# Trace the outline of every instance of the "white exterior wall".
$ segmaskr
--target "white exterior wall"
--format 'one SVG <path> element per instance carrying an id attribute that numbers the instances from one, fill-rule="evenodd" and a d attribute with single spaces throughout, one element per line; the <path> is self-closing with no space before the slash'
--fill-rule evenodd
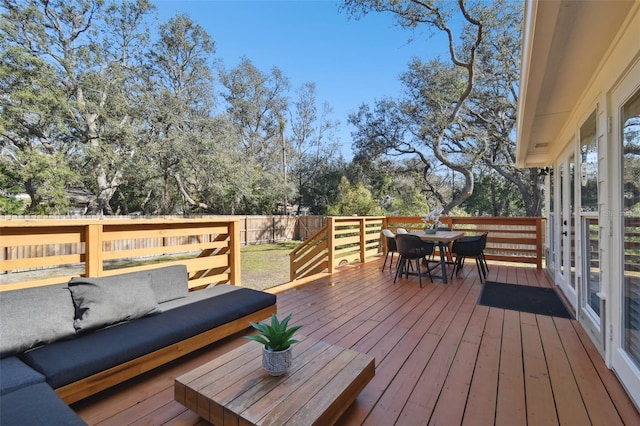
<path id="1" fill-rule="evenodd" d="M 625 22 L 587 86 L 572 110 L 568 120 L 564 123 L 562 130 L 552 144 L 552 155 L 554 166 L 562 153 L 572 148 L 578 160 L 580 145 L 580 128 L 593 111 L 597 111 L 596 118 L 597 126 L 599 178 L 599 207 L 601 286 L 601 295 L 605 302 L 603 340 L 605 362 L 619 375 L 637 375 L 640 384 L 640 371 L 635 370 L 621 371 L 615 368 L 613 360 L 615 348 L 619 345 L 622 334 L 621 312 L 622 288 L 622 273 L 620 269 L 622 231 L 620 197 L 621 166 L 620 162 L 621 130 L 620 108 L 626 99 L 640 90 L 640 2 L 637 2 L 631 10 Z M 629 381 L 622 380 L 635 403 L 640 408 L 640 388 L 629 386 Z M 581 235 L 576 234 L 576 248 L 582 247 Z M 577 284 L 582 279 L 581 268 L 576 268 Z M 576 265 L 581 265 L 580 250 L 576 250 Z M 558 206 L 555 207 L 556 220 L 559 224 Z M 558 203 L 558 189 L 556 185 L 554 193 Z M 579 212 L 579 199 L 576 199 L 576 207 Z M 561 228 L 555 225 L 556 230 Z"/>

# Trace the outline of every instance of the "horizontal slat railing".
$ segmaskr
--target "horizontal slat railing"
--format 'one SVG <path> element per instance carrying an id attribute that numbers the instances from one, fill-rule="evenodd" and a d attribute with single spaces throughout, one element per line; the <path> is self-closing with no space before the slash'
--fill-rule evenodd
<path id="1" fill-rule="evenodd" d="M 291 261 L 290 277 L 292 281 L 315 273 L 324 272 L 332 273 L 337 266 L 357 262 L 365 262 L 374 258 L 383 250 L 380 230 L 387 228 L 395 232 L 400 226 L 410 231 L 422 230 L 425 226 L 421 217 L 411 216 L 390 216 L 388 217 L 327 217 L 327 226 L 303 243 L 290 253 Z M 536 264 L 538 269 L 542 269 L 542 249 L 544 241 L 543 217 L 442 217 L 442 225 L 455 230 L 464 231 L 466 235 L 477 235 L 485 232 L 489 232 L 486 253 L 488 260 Z"/>
<path id="2" fill-rule="evenodd" d="M 164 258 L 166 262 L 186 263 L 190 276 L 190 288 L 197 288 L 213 283 L 240 284 L 239 229 L 238 220 L 229 220 L 202 218 L 192 219 L 166 218 L 162 219 L 121 219 L 7 220 L 0 222 L 0 272 L 0 290 L 64 282 L 79 273 L 35 279 L 27 279 L 17 282 L 7 279 L 21 271 L 40 268 L 80 268 L 80 274 L 87 276 L 104 276 L 129 271 L 151 268 L 158 265 L 118 266 L 126 261 L 143 257 Z M 424 227 L 420 217 L 398 216 L 394 217 L 327 217 L 327 224 L 290 254 L 290 274 L 292 280 L 326 271 L 331 273 L 340 265 L 356 262 L 365 262 L 376 257 L 381 251 L 380 233 L 382 228 L 418 230 Z M 500 261 L 533 263 L 542 268 L 543 218 L 446 217 L 442 220 L 444 225 L 473 234 L 488 232 L 487 259 Z"/>
<path id="3" fill-rule="evenodd" d="M 272 215 L 268 216 L 256 215 L 204 215 L 200 216 L 190 215 L 191 219 L 202 218 L 219 221 L 238 220 L 240 229 L 240 242 L 242 246 L 257 244 L 274 243 L 295 240 L 304 240 L 314 233 L 326 224 L 326 216 L 284 216 Z M 0 221 L 11 220 L 62 220 L 66 221 L 89 220 L 102 220 L 104 216 L 92 215 L 83 216 L 51 215 L 47 216 L 39 215 L 20 216 L 0 215 Z M 119 216 L 108 216 L 108 220 L 128 220 L 132 219 L 141 220 L 143 217 L 137 215 Z M 172 215 L 174 216 L 162 216 L 162 218 L 174 220 L 183 220 L 184 216 Z M 63 245 L 66 241 L 62 238 L 57 243 Z M 57 239 L 62 234 L 56 234 Z"/>
<path id="4" fill-rule="evenodd" d="M 329 264 L 328 249 L 328 242 L 329 238 L 328 225 L 325 225 L 319 230 L 290 252 L 290 280 L 293 281 L 308 276 L 314 275 L 328 269 Z"/>
<path id="5" fill-rule="evenodd" d="M 441 217 L 442 225 L 457 231 L 464 231 L 466 235 L 475 235 L 488 232 L 486 252 L 487 259 L 497 261 L 535 264 L 538 269 L 542 269 L 542 250 L 544 243 L 544 218 L 537 217 Z M 425 226 L 420 217 L 400 216 L 391 216 L 386 218 L 385 227 L 395 231 L 398 227 L 403 227 L 408 230 L 420 230 Z"/>
<path id="6" fill-rule="evenodd" d="M 0 222 L 0 291 L 66 282 L 73 276 L 99 277 L 175 264 L 185 264 L 190 277 L 189 288 L 198 288 L 211 284 L 227 283 L 241 285 L 239 230 L 238 220 L 199 219 L 145 219 L 7 220 Z M 41 278 L 42 273 L 33 275 L 32 270 L 45 268 L 53 270 L 48 278 Z"/>
<path id="7" fill-rule="evenodd" d="M 380 234 L 384 217 L 328 217 L 326 226 L 294 249 L 290 254 L 290 273 L 291 281 L 322 272 L 332 273 L 338 266 L 356 262 L 365 262 L 376 257 L 380 250 Z"/>

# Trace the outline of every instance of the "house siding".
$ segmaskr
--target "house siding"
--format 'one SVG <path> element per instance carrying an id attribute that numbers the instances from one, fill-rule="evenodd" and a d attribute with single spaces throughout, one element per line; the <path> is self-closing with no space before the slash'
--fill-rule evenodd
<path id="1" fill-rule="evenodd" d="M 598 143 L 598 201 L 600 273 L 600 295 L 603 300 L 602 321 L 603 326 L 599 332 L 591 332 L 590 338 L 599 346 L 606 363 L 619 377 L 636 406 L 640 408 L 640 370 L 628 359 L 624 359 L 621 348 L 625 322 L 622 316 L 624 299 L 622 281 L 623 276 L 622 263 L 623 233 L 621 195 L 621 124 L 620 109 L 624 101 L 640 90 L 640 2 L 635 2 L 613 38 L 611 43 L 568 115 L 559 132 L 550 144 L 548 164 L 557 167 L 561 155 L 572 149 L 577 161 L 580 153 L 580 128 L 591 114 L 596 111 L 596 135 Z M 580 234 L 576 231 L 576 284 L 582 283 L 584 277 L 580 266 L 585 255 L 581 249 L 584 245 Z M 548 226 L 557 233 L 556 238 L 547 238 L 559 245 L 560 239 L 560 226 Z M 553 111 L 519 111 L 519 120 L 526 115 Z M 523 57 L 530 61 L 529 46 L 525 43 Z M 526 34 L 524 40 L 535 40 L 534 34 Z M 559 225 L 558 205 L 555 205 L 556 221 Z M 553 193 L 558 204 L 558 185 Z M 631 318 L 631 322 L 640 323 L 640 318 Z M 532 26 L 525 24 L 526 31 L 532 31 Z M 580 212 L 573 211 L 577 222 Z M 557 276 L 558 271 L 550 271 L 553 276 Z M 523 67 L 532 65 L 525 61 Z M 598 29 L 593 28 L 595 37 Z M 529 69 L 522 72 L 528 75 Z"/>

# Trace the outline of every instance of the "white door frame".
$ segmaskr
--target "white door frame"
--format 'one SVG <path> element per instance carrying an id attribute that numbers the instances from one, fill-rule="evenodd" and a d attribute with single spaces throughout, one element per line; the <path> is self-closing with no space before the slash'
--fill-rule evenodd
<path id="1" fill-rule="evenodd" d="M 572 252 L 575 253 L 576 248 L 571 245 L 575 243 L 575 235 L 571 235 L 579 226 L 576 216 L 576 204 L 575 199 L 571 200 L 572 194 L 575 198 L 575 181 L 576 165 L 575 144 L 571 142 L 557 160 L 555 177 L 556 191 L 556 227 L 558 237 L 556 241 L 556 257 L 555 280 L 573 308 L 577 309 L 577 293 L 575 283 L 575 258 L 574 262 L 574 271 L 572 271 Z M 571 168 L 573 164 L 574 179 L 571 179 Z"/>
<path id="2" fill-rule="evenodd" d="M 612 368 L 636 405 L 640 408 L 640 369 L 625 350 L 623 344 L 624 323 L 623 264 L 623 238 L 622 167 L 622 108 L 631 97 L 640 91 L 640 61 L 637 61 L 622 80 L 611 92 L 610 98 L 612 127 L 610 152 L 611 156 L 609 167 L 610 193 L 611 211 L 619 213 L 611 215 L 610 264 L 610 325 L 609 336 L 611 343 L 610 359 Z"/>
<path id="3" fill-rule="evenodd" d="M 579 123 L 578 139 L 577 173 L 575 186 L 576 194 L 576 209 L 579 213 L 576 219 L 576 277 L 577 301 L 576 317 L 583 327 L 590 335 L 592 340 L 604 358 L 605 350 L 605 340 L 603 332 L 606 324 L 606 306 L 603 300 L 602 283 L 604 279 L 603 274 L 602 243 L 603 245 L 602 225 L 599 212 L 603 207 L 603 196 L 599 183 L 606 179 L 600 163 L 601 156 L 605 156 L 601 128 L 607 127 L 598 121 L 602 115 L 602 109 L 597 103 L 585 117 Z M 597 196 L 595 212 L 592 205 L 587 206 L 583 205 L 584 195 L 589 195 L 587 187 L 588 179 L 597 180 L 596 188 Z M 597 230 L 596 251 L 598 266 L 597 270 L 592 273 L 591 264 L 594 250 L 591 244 L 591 227 L 595 221 Z M 600 287 L 595 299 L 590 289 L 592 275 L 597 277 Z M 583 142 L 596 145 L 596 159 L 593 151 L 588 154 L 584 151 Z M 594 176 L 593 171 L 594 164 L 596 168 Z M 592 306 L 595 302 L 597 307 Z"/>

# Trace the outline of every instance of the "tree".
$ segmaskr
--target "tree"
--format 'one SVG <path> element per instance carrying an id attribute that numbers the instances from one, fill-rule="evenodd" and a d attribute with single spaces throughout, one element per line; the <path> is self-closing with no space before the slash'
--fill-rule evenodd
<path id="1" fill-rule="evenodd" d="M 405 82 L 419 73 L 419 79 L 414 79 L 416 86 L 409 85 L 410 94 L 419 96 L 418 102 L 402 107 L 402 113 L 414 118 L 418 117 L 420 121 L 410 129 L 412 135 L 424 145 L 428 146 L 437 160 L 448 167 L 462 174 L 465 180 L 465 188 L 443 207 L 445 214 L 470 196 L 473 190 L 473 175 L 466 161 L 460 161 L 459 157 L 445 151 L 445 145 L 456 141 L 456 127 L 460 111 L 471 92 L 474 84 L 476 52 L 483 39 L 483 24 L 470 14 L 463 0 L 458 1 L 458 7 L 465 25 L 463 37 L 468 41 L 458 48 L 455 38 L 444 12 L 446 5 L 439 5 L 433 2 L 411 1 L 407 2 L 354 0 L 348 0 L 344 3 L 354 14 L 358 12 L 365 13 L 372 10 L 379 12 L 392 12 L 401 26 L 407 28 L 414 28 L 420 24 L 424 23 L 446 34 L 449 50 L 450 67 L 433 60 L 430 67 L 422 67 L 420 61 L 414 61 L 412 68 L 415 73 L 404 76 Z M 412 143 L 408 144 L 407 152 L 417 154 L 429 169 L 431 161 Z M 423 91 L 423 83 L 428 84 L 430 90 Z M 446 78 L 438 78 L 442 74 Z M 399 141 L 391 139 L 395 144 Z M 435 98 L 429 96 L 435 93 Z"/>
<path id="2" fill-rule="evenodd" d="M 287 92 L 289 88 L 288 80 L 279 68 L 273 67 L 269 74 L 263 72 L 256 68 L 249 59 L 243 58 L 238 66 L 228 71 L 222 69 L 220 73 L 221 82 L 226 90 L 222 95 L 227 104 L 226 112 L 231 122 L 237 130 L 244 149 L 251 159 L 267 171 L 275 165 L 281 165 L 281 123 L 284 119 L 288 105 Z"/>
<path id="3" fill-rule="evenodd" d="M 349 119 L 356 127 L 354 149 L 385 155 L 411 155 L 420 161 L 426 187 L 444 208 L 445 213 L 467 200 L 473 192 L 475 184 L 474 169 L 481 166 L 490 167 L 516 187 L 525 201 L 526 213 L 530 215 L 540 215 L 542 183 L 537 177 L 534 169 L 520 170 L 515 167 L 515 144 L 513 140 L 519 67 L 521 5 L 509 1 L 479 2 L 467 6 L 463 0 L 454 3 L 416 0 L 404 2 L 369 0 L 346 0 L 345 7 L 354 16 L 375 11 L 393 14 L 401 27 L 413 30 L 424 27 L 445 35 L 449 52 L 447 62 L 439 58 L 424 62 L 416 57 L 409 65 L 409 70 L 401 76 L 404 92 L 400 99 L 385 99 L 377 101 L 374 108 L 364 105 Z M 428 176 L 436 174 L 440 164 L 454 172 L 462 185 L 445 197 L 440 188 L 431 186 Z M 459 37 L 455 37 L 450 18 L 456 11 L 462 30 Z"/>
<path id="4" fill-rule="evenodd" d="M 160 36 L 148 53 L 145 97 L 148 107 L 146 131 L 143 135 L 144 146 L 138 153 L 151 168 L 150 179 L 137 184 L 147 187 L 158 196 L 156 214 L 175 214 L 180 198 L 184 201 L 186 209 L 207 212 L 211 210 L 208 203 L 190 190 L 199 162 L 190 154 L 202 145 L 207 145 L 211 138 L 209 122 L 214 104 L 211 67 L 208 61 L 215 51 L 215 45 L 203 28 L 192 22 L 186 15 L 177 15 L 160 27 Z M 185 164 L 185 156 L 196 161 L 191 164 Z"/>
<path id="5" fill-rule="evenodd" d="M 301 86 L 297 91 L 297 98 L 293 105 L 294 109 L 291 115 L 291 137 L 289 138 L 290 152 L 289 156 L 290 162 L 288 166 L 295 186 L 296 202 L 299 214 L 302 206 L 309 201 L 309 196 L 305 197 L 305 191 L 310 197 L 315 196 L 304 190 L 314 182 L 318 181 L 338 152 L 338 145 L 335 141 L 333 131 L 339 125 L 339 121 L 334 121 L 329 118 L 332 112 L 331 107 L 326 103 L 318 104 L 316 96 L 316 85 L 310 82 Z"/>
<path id="6" fill-rule="evenodd" d="M 11 189 L 11 193 L 25 193 L 31 198 L 28 203 L 6 201 L 7 211 L 25 213 L 59 212 L 68 202 L 63 190 L 79 180 L 63 159 L 74 152 L 77 146 L 70 138 L 66 120 L 69 116 L 64 90 L 60 85 L 55 72 L 46 61 L 31 54 L 28 50 L 12 43 L 12 37 L 18 32 L 11 20 L 3 20 L 0 24 L 1 33 L 5 36 L 0 38 L 0 91 L 4 94 L 0 106 L 0 175 L 3 189 Z M 39 204 L 46 201 L 46 205 Z"/>
<path id="7" fill-rule="evenodd" d="M 42 70 L 29 83 L 42 92 L 39 97 L 49 99 L 45 104 L 46 111 L 33 105 L 21 105 L 23 117 L 11 117 L 12 126 L 3 126 L 3 144 L 11 151 L 21 151 L 48 155 L 61 154 L 72 168 L 78 171 L 91 170 L 91 173 L 78 173 L 96 195 L 90 206 L 90 212 L 112 213 L 109 203 L 121 183 L 122 171 L 120 157 L 128 155 L 135 143 L 132 119 L 135 115 L 139 58 L 137 54 L 148 37 L 143 18 L 153 6 L 146 0 L 105 5 L 102 0 L 30 0 L 26 1 L 2 0 L 3 14 L 2 35 L 3 51 L 11 52 L 17 64 L 35 64 Z M 20 99 L 12 97 L 25 91 L 9 91 L 9 104 L 18 105 Z M 14 76 L 18 75 L 18 68 L 13 68 Z M 46 113 L 33 115 L 33 111 Z"/>
<path id="8" fill-rule="evenodd" d="M 382 213 L 376 200 L 374 200 L 369 190 L 361 183 L 354 186 L 349 182 L 347 178 L 342 176 L 338 191 L 338 195 L 334 202 L 329 205 L 327 213 L 330 215 L 379 215 Z"/>
<path id="9" fill-rule="evenodd" d="M 234 69 L 218 68 L 222 97 L 215 97 L 212 61 L 216 46 L 206 32 L 184 15 L 177 15 L 159 27 L 158 37 L 151 40 L 146 19 L 154 7 L 148 0 L 0 0 L 0 57 L 0 85 L 3 95 L 0 105 L 0 174 L 2 205 L 5 210 L 20 211 L 24 204 L 10 201 L 17 192 L 28 194 L 30 212 L 65 212 L 76 193 L 89 203 L 87 213 L 112 214 L 139 212 L 145 214 L 204 213 L 261 214 L 277 212 L 282 200 L 297 197 L 298 206 L 309 205 L 317 212 L 324 213 L 329 202 L 335 198 L 340 178 L 348 168 L 342 159 L 336 158 L 330 106 L 317 103 L 313 82 L 301 87 L 293 109 L 289 110 L 289 81 L 277 67 L 263 73 L 246 58 Z"/>
<path id="10" fill-rule="evenodd" d="M 501 177 L 492 169 L 485 168 L 477 173 L 475 179 L 478 184 L 472 196 L 461 205 L 467 213 L 477 216 L 503 216 L 524 215 L 524 207 L 522 198 L 512 196 L 517 193 L 517 189 L 513 183 Z"/>
<path id="11" fill-rule="evenodd" d="M 272 212 L 276 211 L 279 202 L 284 199 L 288 191 L 283 176 L 283 148 L 290 151 L 289 147 L 283 146 L 282 129 L 288 106 L 289 81 L 277 67 L 273 67 L 268 74 L 257 69 L 249 59 L 243 58 L 238 66 L 228 71 L 221 69 L 220 80 L 225 89 L 221 95 L 226 103 L 226 116 L 235 130 L 240 148 L 244 154 L 244 162 L 256 169 L 251 173 L 247 173 L 248 184 L 253 194 L 243 194 L 238 200 L 237 212 L 246 214 Z"/>

